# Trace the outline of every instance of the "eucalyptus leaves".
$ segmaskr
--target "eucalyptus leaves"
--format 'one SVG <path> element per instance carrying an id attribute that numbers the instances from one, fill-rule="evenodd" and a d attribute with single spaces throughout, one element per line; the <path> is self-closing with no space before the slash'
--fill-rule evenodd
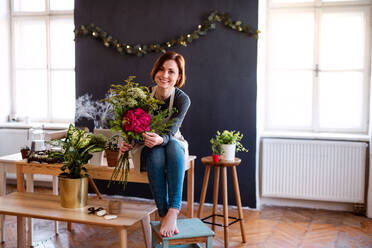
<path id="1" fill-rule="evenodd" d="M 76 39 L 82 36 L 89 36 L 97 40 L 102 42 L 105 47 L 116 49 L 121 55 L 134 55 L 141 56 L 150 53 L 166 52 L 166 50 L 179 45 L 184 46 L 190 45 L 192 41 L 200 38 L 200 36 L 205 36 L 210 31 L 214 30 L 216 27 L 216 21 L 238 32 L 244 33 L 249 37 L 254 37 L 256 40 L 260 31 L 254 29 L 248 25 L 244 26 L 241 21 L 232 21 L 229 13 L 222 13 L 215 11 L 209 15 L 207 19 L 197 26 L 197 29 L 189 33 L 181 35 L 169 41 L 160 43 L 155 41 L 150 44 L 136 44 L 136 45 L 124 43 L 116 39 L 101 28 L 92 23 L 88 25 L 81 25 L 75 29 L 75 39 Z"/>

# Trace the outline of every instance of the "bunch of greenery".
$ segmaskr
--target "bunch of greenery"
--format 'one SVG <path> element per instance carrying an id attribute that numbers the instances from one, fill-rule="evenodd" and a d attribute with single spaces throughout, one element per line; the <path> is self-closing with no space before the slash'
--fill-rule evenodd
<path id="1" fill-rule="evenodd" d="M 144 140 L 142 133 L 136 133 L 132 131 L 126 131 L 124 127 L 126 121 L 124 117 L 128 111 L 139 108 L 146 112 L 151 118 L 151 122 L 149 126 L 150 130 L 149 132 L 153 132 L 162 135 L 169 131 L 169 129 L 174 123 L 175 119 L 166 120 L 167 117 L 176 111 L 174 107 L 170 112 L 168 108 L 164 109 L 159 108 L 165 103 L 152 97 L 149 88 L 141 86 L 133 81 L 135 77 L 130 75 L 128 79 L 124 80 L 125 84 L 112 85 L 108 92 L 109 97 L 102 100 L 111 104 L 113 108 L 114 116 L 113 120 L 110 122 L 112 131 L 121 131 L 123 140 L 130 145 L 139 142 L 143 142 Z M 129 152 L 121 154 L 115 167 L 108 187 L 109 187 L 112 181 L 117 181 L 119 176 L 119 182 L 123 184 L 123 188 L 125 189 L 129 168 Z"/>
<path id="2" fill-rule="evenodd" d="M 104 148 L 112 151 L 118 151 L 119 149 L 119 137 L 121 136 L 117 135 L 113 135 L 112 137 L 108 138 L 106 142 L 106 147 Z"/>
<path id="3" fill-rule="evenodd" d="M 87 170 L 84 166 L 93 155 L 91 153 L 103 151 L 105 147 L 106 143 L 106 139 L 101 135 L 95 135 L 82 130 L 75 128 L 71 123 L 67 132 L 66 138 L 62 140 L 52 140 L 48 143 L 53 146 L 62 148 L 62 151 L 52 153 L 51 156 L 57 158 L 59 157 L 63 159 L 63 165 L 61 168 L 62 172 L 60 176 L 68 178 L 81 178 L 86 175 Z"/>
<path id="4" fill-rule="evenodd" d="M 244 148 L 244 147 L 241 142 L 242 138 L 243 138 L 243 134 L 240 134 L 240 132 L 224 130 L 223 132 L 217 131 L 217 133 L 215 137 L 210 140 L 211 145 L 212 143 L 212 148 L 213 154 L 220 155 L 222 154 L 221 144 L 235 144 L 236 146 L 236 151 L 239 152 L 239 151 L 248 152 L 248 149 Z"/>

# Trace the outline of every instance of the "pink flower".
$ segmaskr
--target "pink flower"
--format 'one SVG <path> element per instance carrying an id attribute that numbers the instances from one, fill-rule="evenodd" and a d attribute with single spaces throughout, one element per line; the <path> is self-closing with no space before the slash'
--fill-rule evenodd
<path id="1" fill-rule="evenodd" d="M 141 132 L 149 131 L 150 129 L 151 118 L 149 114 L 147 114 L 144 110 L 140 108 L 135 108 L 137 109 L 128 110 L 125 114 L 123 118 L 124 121 L 125 119 L 124 126 L 121 127 L 126 131 L 133 131 L 138 134 L 143 133 Z"/>

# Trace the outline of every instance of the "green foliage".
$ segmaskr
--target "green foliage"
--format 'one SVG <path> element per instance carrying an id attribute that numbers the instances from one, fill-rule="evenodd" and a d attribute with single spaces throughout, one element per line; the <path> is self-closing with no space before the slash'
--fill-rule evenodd
<path id="1" fill-rule="evenodd" d="M 220 141 L 216 138 L 211 138 L 210 140 L 212 151 L 214 155 L 220 155 L 222 154 L 222 150 Z"/>
<path id="2" fill-rule="evenodd" d="M 221 145 L 224 144 L 236 144 L 236 151 L 239 152 L 239 151 L 248 152 L 248 149 L 244 148 L 244 147 L 241 142 L 242 138 L 243 138 L 243 134 L 240 134 L 240 132 L 224 130 L 223 132 L 218 131 L 215 137 L 210 140 L 211 145 L 212 143 L 212 149 L 213 153 L 218 155 L 222 153 L 221 149 Z"/>
<path id="3" fill-rule="evenodd" d="M 172 40 L 161 43 L 156 42 L 152 42 L 152 44 L 145 45 L 135 44 L 137 45 L 125 44 L 114 38 L 101 28 L 92 23 L 88 25 L 81 25 L 75 29 L 75 38 L 82 36 L 90 36 L 95 39 L 101 41 L 105 47 L 116 49 L 121 55 L 135 55 L 140 56 L 156 52 L 156 53 L 161 52 L 165 53 L 167 49 L 174 49 L 173 47 L 180 45 L 186 47 L 196 40 L 205 35 L 216 28 L 216 21 L 231 29 L 244 34 L 249 37 L 253 37 L 258 40 L 259 30 L 254 29 L 248 25 L 244 26 L 241 21 L 232 21 L 229 13 L 221 13 L 214 10 L 198 27 L 198 28 L 187 34 L 184 34 L 174 38 Z"/>
<path id="4" fill-rule="evenodd" d="M 110 150 L 113 151 L 117 151 L 119 150 L 119 146 L 118 141 L 119 143 L 119 137 L 121 136 L 117 135 L 113 135 L 112 137 L 108 138 L 106 142 L 106 146 L 105 148 Z"/>
<path id="5" fill-rule="evenodd" d="M 98 152 L 104 150 L 106 143 L 106 139 L 101 135 L 95 135 L 82 130 L 77 129 L 71 124 L 70 124 L 65 140 L 52 140 L 48 143 L 53 146 L 62 148 L 62 152 L 53 152 L 51 156 L 56 158 L 63 157 L 63 165 L 61 168 L 62 172 L 59 176 L 64 176 L 70 178 L 82 178 L 87 170 L 84 166 L 92 156 L 92 152 Z"/>

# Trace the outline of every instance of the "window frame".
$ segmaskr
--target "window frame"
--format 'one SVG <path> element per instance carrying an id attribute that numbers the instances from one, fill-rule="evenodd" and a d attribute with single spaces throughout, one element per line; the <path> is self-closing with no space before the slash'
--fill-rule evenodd
<path id="1" fill-rule="evenodd" d="M 263 65 L 261 75 L 264 86 L 259 94 L 261 105 L 260 107 L 265 113 L 259 116 L 262 122 L 261 133 L 280 132 L 288 132 L 323 133 L 334 133 L 365 134 L 369 134 L 370 104 L 371 60 L 371 30 L 372 0 L 364 0 L 349 2 L 331 2 L 325 3 L 320 0 L 308 3 L 275 3 L 271 0 L 264 0 L 265 14 L 263 26 L 267 33 L 264 37 L 263 46 L 264 53 L 263 60 L 266 62 L 258 64 Z M 364 95 L 362 124 L 361 128 L 319 128 L 319 87 L 320 76 L 316 77 L 314 74 L 315 66 L 320 64 L 319 55 L 321 44 L 320 42 L 321 28 L 320 24 L 323 13 L 327 13 L 345 11 L 355 11 L 356 9 L 362 11 L 365 15 L 364 21 L 366 22 L 365 31 L 366 36 L 364 42 L 365 49 L 364 66 L 363 70 L 358 70 L 363 73 L 364 82 L 363 83 Z M 312 85 L 313 89 L 312 96 L 312 120 L 310 128 L 296 127 L 281 127 L 268 124 L 268 99 L 267 95 L 270 84 L 268 75 L 274 71 L 271 65 L 270 36 L 270 14 L 277 11 L 280 12 L 298 12 L 309 11 L 314 12 L 314 35 L 313 68 Z M 351 71 L 347 69 L 342 71 Z M 320 67 L 320 72 L 323 70 Z M 295 69 L 289 69 L 292 71 Z"/>
<path id="2" fill-rule="evenodd" d="M 75 73 L 75 65 L 70 68 L 52 68 L 51 63 L 51 39 L 50 32 L 51 20 L 60 18 L 71 19 L 74 23 L 74 10 L 50 10 L 50 0 L 45 0 L 45 11 L 14 11 L 14 0 L 8 0 L 10 9 L 9 19 L 10 31 L 10 43 L 9 41 L 10 49 L 10 81 L 11 101 L 10 106 L 11 116 L 17 116 L 16 81 L 16 76 L 17 70 L 22 68 L 16 68 L 15 47 L 15 21 L 25 19 L 34 20 L 41 20 L 45 21 L 46 29 L 46 36 L 44 37 L 46 41 L 46 68 L 45 68 L 47 74 L 46 78 L 47 84 L 47 114 L 46 118 L 38 119 L 29 117 L 32 122 L 59 123 L 69 123 L 74 121 L 74 116 L 70 119 L 61 119 L 53 117 L 52 110 L 52 82 L 51 77 L 52 71 L 71 71 Z M 44 68 L 33 69 L 23 68 L 28 70 L 35 70 L 44 69 Z"/>

